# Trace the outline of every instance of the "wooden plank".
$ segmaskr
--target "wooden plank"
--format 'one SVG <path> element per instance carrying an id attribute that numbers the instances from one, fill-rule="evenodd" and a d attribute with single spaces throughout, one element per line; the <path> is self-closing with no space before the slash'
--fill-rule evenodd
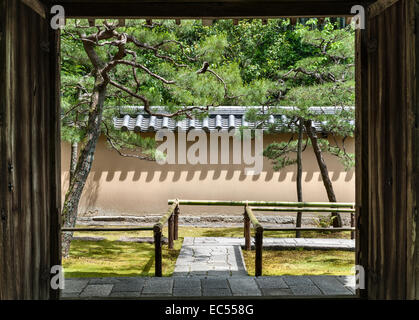
<path id="1" fill-rule="evenodd" d="M 6 85 L 6 81 L 5 77 L 6 73 L 6 45 L 5 41 L 6 37 L 3 33 L 0 39 L 0 174 L 7 179 L 7 164 L 6 157 L 7 159 L 6 150 L 6 135 L 4 123 L 5 119 L 6 95 L 5 89 Z M 5 250 L 4 245 L 6 244 L 4 236 L 5 235 L 4 231 L 6 227 L 6 217 L 5 206 L 7 193 L 4 182 L 0 184 L 0 231 L 1 229 L 0 238 L 0 261 L 4 262 L 0 264 L 0 300 L 4 300 L 6 297 L 5 293 L 6 285 L 6 281 L 4 278 L 6 275 L 5 261 L 6 263 Z M 6 14 L 6 4 L 5 0 L 0 0 L 0 30 L 5 30 Z"/>
<path id="2" fill-rule="evenodd" d="M 368 184 L 368 207 L 367 236 L 361 235 L 362 246 L 367 239 L 368 250 L 361 248 L 360 252 L 367 253 L 367 258 L 361 258 L 367 274 L 368 299 L 405 299 L 415 296 L 414 280 L 416 264 L 414 260 L 415 240 L 415 199 L 413 155 L 413 130 L 414 126 L 413 103 L 415 82 L 414 73 L 415 60 L 413 56 L 414 30 L 414 20 L 412 16 L 412 0 L 399 0 L 368 21 L 366 50 L 368 54 L 368 105 L 368 138 L 366 144 L 370 147 L 367 154 L 368 164 L 367 174 Z M 361 208 L 362 216 L 365 209 Z M 362 181 L 366 179 L 364 174 Z"/>
<path id="3" fill-rule="evenodd" d="M 49 53 L 48 58 L 48 73 L 46 73 L 46 79 L 49 83 L 49 90 L 46 98 L 47 100 L 45 104 L 50 106 L 48 116 L 45 123 L 50 123 L 48 130 L 48 165 L 47 169 L 49 173 L 47 181 L 48 185 L 49 195 L 48 203 L 49 207 L 48 223 L 49 227 L 49 249 L 50 255 L 49 268 L 55 265 L 62 265 L 61 249 L 61 177 L 61 127 L 60 123 L 61 115 L 60 86 L 61 82 L 60 35 L 60 30 L 52 30 L 48 25 L 52 15 L 49 15 L 46 23 L 46 27 L 48 31 Z M 60 291 L 54 290 L 49 285 L 49 298 L 54 300 L 59 299 Z"/>
<path id="4" fill-rule="evenodd" d="M 369 5 L 368 10 L 369 18 L 371 19 L 375 17 L 399 1 L 400 0 L 379 0 Z"/>
<path id="5" fill-rule="evenodd" d="M 369 158 L 369 136 L 368 132 L 369 124 L 369 119 L 368 96 L 369 92 L 368 87 L 369 83 L 368 78 L 368 35 L 366 29 L 357 29 L 355 35 L 355 75 L 356 79 L 355 88 L 356 93 L 355 124 L 355 172 L 356 178 L 355 195 L 356 209 L 355 222 L 357 230 L 355 236 L 355 264 L 362 266 L 368 266 L 369 234 L 369 178 L 369 168 L 368 164 Z M 367 290 L 361 290 L 357 289 L 357 294 L 362 298 L 368 298 Z M 366 23 L 367 29 L 369 21 L 367 12 Z M 368 281 L 368 277 L 364 280 Z"/>
<path id="6" fill-rule="evenodd" d="M 413 141 L 414 148 L 413 159 L 414 170 L 413 187 L 415 191 L 413 201 L 415 210 L 413 215 L 415 223 L 412 224 L 412 241 L 414 241 L 412 251 L 412 268 L 413 278 L 411 282 L 412 286 L 412 291 L 409 296 L 409 298 L 419 300 L 419 235 L 419 226 L 418 222 L 419 212 L 419 142 L 419 81 L 416 79 L 414 83 L 415 86 L 414 91 L 414 99 L 416 106 L 414 110 L 415 128 L 414 126 Z M 413 48 L 413 52 L 415 61 L 416 75 L 419 75 L 419 23 L 415 23 L 415 47 Z M 415 22 L 419 21 L 419 3 L 415 1 L 413 13 L 415 11 Z"/>
<path id="7" fill-rule="evenodd" d="M 100 2 L 100 5 L 91 1 L 75 4 L 70 2 L 65 4 L 67 18 L 84 18 L 93 16 L 105 18 L 117 18 L 166 19 L 191 19 L 196 18 L 211 19 L 270 18 L 303 17 L 337 17 L 350 15 L 351 6 L 359 4 L 359 2 L 353 1 L 311 1 L 307 0 L 298 2 L 287 0 L 289 1 L 268 1 L 216 2 L 206 1 L 196 2 L 142 2 L 133 2 L 129 3 L 124 1 L 116 6 L 110 2 Z"/>
<path id="8" fill-rule="evenodd" d="M 21 0 L 24 4 L 28 6 L 39 15 L 44 19 L 46 19 L 47 13 L 46 15 L 46 10 L 44 4 L 37 0 Z"/>

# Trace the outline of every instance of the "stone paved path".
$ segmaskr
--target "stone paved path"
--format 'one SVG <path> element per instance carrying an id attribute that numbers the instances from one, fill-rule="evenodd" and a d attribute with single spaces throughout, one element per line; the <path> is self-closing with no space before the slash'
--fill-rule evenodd
<path id="1" fill-rule="evenodd" d="M 220 277 L 239 276 L 248 276 L 239 242 L 225 238 L 185 238 L 177 260 L 173 276 L 216 276 Z"/>
<path id="2" fill-rule="evenodd" d="M 127 298 L 131 299 L 152 297 L 153 298 L 205 297 L 236 296 L 258 297 L 269 296 L 317 296 L 340 295 L 347 296 L 354 295 L 354 276 L 310 276 L 232 277 L 223 278 L 207 276 L 208 277 L 140 277 L 78 278 L 66 279 L 65 288 L 61 294 L 61 299 L 89 299 L 96 298 L 116 299 Z"/>
<path id="3" fill-rule="evenodd" d="M 269 249 L 286 249 L 295 248 L 331 250 L 340 250 L 355 251 L 355 240 L 349 239 L 340 239 L 318 238 L 267 238 L 263 237 L 263 247 Z M 195 238 L 189 237 L 184 238 L 183 246 L 224 246 L 228 245 L 233 246 L 244 246 L 244 238 L 222 237 L 199 237 Z M 252 237 L 252 246 L 254 240 Z"/>

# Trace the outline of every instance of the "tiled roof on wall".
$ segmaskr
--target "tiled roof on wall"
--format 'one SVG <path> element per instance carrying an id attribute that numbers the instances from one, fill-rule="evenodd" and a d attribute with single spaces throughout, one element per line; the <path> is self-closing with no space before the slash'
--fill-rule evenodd
<path id="1" fill-rule="evenodd" d="M 257 108 L 261 109 L 263 107 L 251 107 L 229 106 L 224 106 L 213 108 L 208 112 L 208 116 L 203 119 L 185 119 L 178 121 L 168 117 L 163 117 L 151 116 L 141 107 L 133 106 L 120 107 L 122 116 L 114 118 L 114 125 L 115 129 L 126 131 L 145 132 L 154 132 L 161 129 L 178 130 L 182 130 L 187 131 L 193 129 L 202 129 L 206 131 L 214 131 L 238 129 L 242 127 L 254 128 L 255 123 L 246 121 L 245 114 L 249 108 Z M 265 130 L 271 124 L 275 123 L 280 127 L 282 123 L 287 124 L 287 116 L 279 113 L 274 115 L 269 115 L 268 123 L 264 127 Z M 311 107 L 310 110 L 315 113 L 320 113 L 332 114 L 343 107 Z M 322 123 L 317 122 L 313 124 L 317 130 L 322 131 Z M 158 107 L 152 110 L 158 110 L 159 113 L 164 113 L 164 107 Z M 295 107 L 280 107 L 280 109 L 287 110 L 291 110 Z M 354 107 L 345 107 L 349 109 Z"/>

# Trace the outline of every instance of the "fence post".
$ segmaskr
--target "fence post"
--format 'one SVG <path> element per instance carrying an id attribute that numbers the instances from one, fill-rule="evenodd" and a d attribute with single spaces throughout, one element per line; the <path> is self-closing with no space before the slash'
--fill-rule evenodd
<path id="1" fill-rule="evenodd" d="M 256 251 L 255 258 L 255 276 L 261 276 L 262 274 L 262 259 L 263 239 L 263 227 L 259 225 L 259 226 L 256 227 L 255 242 Z"/>
<path id="2" fill-rule="evenodd" d="M 155 276 L 157 277 L 161 277 L 162 275 L 162 243 L 161 245 L 162 237 L 162 233 L 161 226 L 158 224 L 154 226 L 153 230 L 154 234 L 155 254 Z"/>
<path id="3" fill-rule="evenodd" d="M 174 240 L 178 240 L 178 223 L 179 215 L 180 211 L 179 204 L 175 207 L 174 216 Z"/>
<path id="4" fill-rule="evenodd" d="M 351 213 L 351 227 L 354 227 L 355 225 L 355 214 L 353 213 Z M 355 232 L 353 231 L 351 231 L 351 239 L 354 239 L 355 237 Z"/>
<path id="5" fill-rule="evenodd" d="M 245 246 L 245 250 L 247 251 L 251 250 L 251 238 L 250 223 L 250 219 L 249 217 L 246 208 L 248 207 L 245 207 L 244 214 L 244 228 Z"/>
<path id="6" fill-rule="evenodd" d="M 168 247 L 169 249 L 173 249 L 174 243 L 174 214 L 173 214 L 169 217 L 168 222 Z"/>

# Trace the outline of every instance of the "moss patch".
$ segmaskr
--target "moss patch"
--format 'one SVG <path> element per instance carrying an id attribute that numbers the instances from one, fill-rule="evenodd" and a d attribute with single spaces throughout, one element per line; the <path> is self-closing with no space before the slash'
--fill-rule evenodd
<path id="1" fill-rule="evenodd" d="M 263 267 L 262 272 L 264 276 L 291 275 L 348 275 L 352 274 L 351 269 L 355 264 L 355 252 L 341 251 L 301 250 L 297 249 L 295 250 L 263 250 Z M 244 258 L 249 275 L 255 275 L 255 251 L 243 251 Z"/>
<path id="2" fill-rule="evenodd" d="M 152 231 L 133 231 L 131 232 L 77 232 L 74 236 L 98 236 L 106 238 L 106 240 L 94 242 L 76 240 L 72 242 L 69 258 L 63 260 L 66 277 L 105 277 L 128 276 L 154 276 L 154 244 L 142 243 L 122 242 L 114 241 L 122 237 L 152 237 Z M 344 274 L 350 274 L 350 270 L 354 263 L 354 253 L 338 251 L 303 251 L 297 250 L 279 251 L 265 250 L 263 254 L 264 258 L 263 275 L 297 274 L 333 274 L 337 275 Z M 179 238 L 175 243 L 175 250 L 168 250 L 167 245 L 163 245 L 163 276 L 170 276 L 173 272 L 175 265 L 184 237 L 243 237 L 243 228 L 219 228 L 179 227 Z M 302 232 L 302 236 L 308 238 L 350 238 L 350 232 L 328 233 Z M 254 251 L 250 252 L 243 251 L 249 274 L 254 273 Z M 264 237 L 295 237 L 295 232 L 265 232 Z M 167 237 L 167 229 L 163 229 L 163 234 Z"/>

